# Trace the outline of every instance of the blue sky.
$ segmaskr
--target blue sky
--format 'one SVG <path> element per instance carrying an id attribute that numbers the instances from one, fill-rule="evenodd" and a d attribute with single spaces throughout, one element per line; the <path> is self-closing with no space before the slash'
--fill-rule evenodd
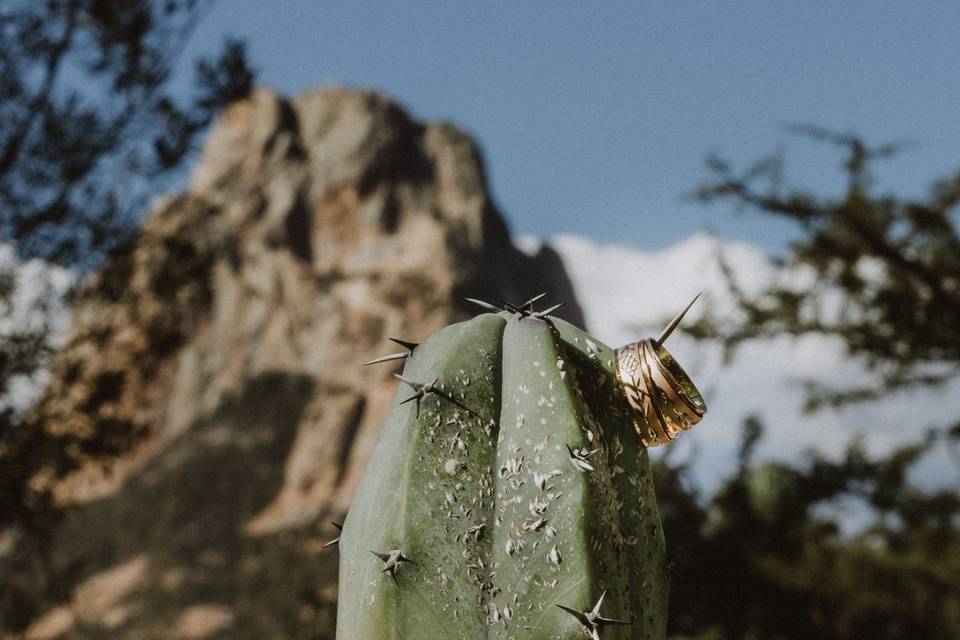
<path id="1" fill-rule="evenodd" d="M 216 48 L 226 34 L 246 38 L 261 82 L 288 94 L 331 83 L 379 89 L 399 100 L 419 119 L 452 121 L 473 134 L 484 151 L 493 194 L 514 232 L 544 237 L 573 232 L 600 242 L 654 248 L 672 244 L 701 229 L 727 239 L 747 240 L 773 252 L 782 248 L 793 230 L 785 222 L 684 201 L 682 196 L 708 175 L 703 158 L 712 151 L 744 164 L 778 147 L 786 153 L 788 174 L 799 184 L 834 193 L 840 186 L 839 157 L 833 149 L 787 135 L 784 124 L 810 123 L 857 132 L 873 142 L 908 139 L 917 145 L 884 164 L 876 174 L 879 189 L 910 195 L 922 194 L 931 180 L 960 168 L 960 36 L 960 4 L 941 2 L 543 2 L 321 2 L 317 0 L 219 0 L 192 40 L 184 60 Z"/>

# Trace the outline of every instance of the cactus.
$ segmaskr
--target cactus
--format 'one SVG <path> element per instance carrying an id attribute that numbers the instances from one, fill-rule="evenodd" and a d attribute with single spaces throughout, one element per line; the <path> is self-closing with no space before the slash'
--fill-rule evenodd
<path id="1" fill-rule="evenodd" d="M 409 350 L 386 358 L 406 360 L 399 389 L 341 531 L 337 640 L 502 638 L 506 640 L 663 638 L 668 580 L 664 540 L 652 486 L 646 449 L 639 440 L 632 413 L 614 377 L 614 351 L 577 328 L 544 312 L 533 313 L 532 301 L 443 328 L 421 344 L 401 343 Z"/>

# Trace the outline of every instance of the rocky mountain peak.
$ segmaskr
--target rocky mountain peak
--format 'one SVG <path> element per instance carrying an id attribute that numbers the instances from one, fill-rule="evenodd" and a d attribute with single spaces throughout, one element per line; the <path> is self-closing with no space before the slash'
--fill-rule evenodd
<path id="1" fill-rule="evenodd" d="M 82 627 L 118 637 L 243 637 L 323 635 L 332 623 L 336 556 L 322 550 L 331 519 L 345 511 L 395 387 L 391 365 L 363 369 L 359 363 L 390 351 L 389 336 L 418 341 L 445 324 L 467 317 L 463 296 L 519 301 L 546 290 L 570 321 L 584 321 L 559 257 L 546 246 L 533 258 L 517 250 L 489 195 L 480 154 L 472 139 L 452 125 L 416 123 L 399 105 L 376 93 L 334 87 L 310 92 L 289 100 L 263 88 L 226 111 L 213 128 L 187 192 L 155 202 L 134 242 L 110 260 L 75 306 L 66 346 L 57 359 L 48 391 L 37 409 L 38 421 L 50 435 L 70 443 L 33 478 L 37 491 L 49 491 L 63 512 L 43 562 L 31 563 L 29 544 L 5 553 L 38 567 L 36 579 L 0 588 L 2 600 L 34 603 L 0 625 L 29 630 L 33 637 L 69 637 Z M 87 463 L 105 450 L 122 452 L 109 465 Z"/>

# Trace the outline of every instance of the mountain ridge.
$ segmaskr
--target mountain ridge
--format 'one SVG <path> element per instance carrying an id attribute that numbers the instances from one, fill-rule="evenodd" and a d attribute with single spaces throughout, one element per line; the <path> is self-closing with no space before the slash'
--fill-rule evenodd
<path id="1" fill-rule="evenodd" d="M 34 411 L 36 432 L 18 460 L 31 472 L 26 503 L 56 505 L 49 527 L 8 537 L 12 548 L 0 554 L 0 628 L 33 637 L 191 638 L 329 635 L 334 615 L 336 554 L 322 546 L 334 533 L 327 520 L 343 516 L 395 389 L 395 363 L 365 368 L 359 364 L 391 349 L 388 336 L 416 341 L 475 312 L 464 297 L 519 301 L 546 290 L 567 304 L 557 313 L 580 325 L 583 316 L 556 252 L 546 248 L 531 257 L 513 248 L 505 221 L 491 202 L 481 155 L 470 137 L 449 124 L 418 123 L 398 104 L 374 92 L 332 87 L 286 99 L 264 88 L 226 110 L 214 127 L 186 193 L 157 199 L 134 240 L 111 257 L 73 306 L 64 344 L 49 372 L 50 383 Z"/>

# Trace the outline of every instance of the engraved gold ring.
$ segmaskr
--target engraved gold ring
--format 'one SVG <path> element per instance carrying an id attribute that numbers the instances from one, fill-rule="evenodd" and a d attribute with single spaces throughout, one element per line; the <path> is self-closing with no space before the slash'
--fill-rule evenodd
<path id="1" fill-rule="evenodd" d="M 664 342 L 696 299 L 692 302 L 671 322 L 658 339 L 649 338 L 623 346 L 615 350 L 614 373 L 632 414 L 634 426 L 645 447 L 659 446 L 671 442 L 682 431 L 688 430 L 698 423 L 707 411 L 706 403 L 690 378 L 664 346 Z"/>

